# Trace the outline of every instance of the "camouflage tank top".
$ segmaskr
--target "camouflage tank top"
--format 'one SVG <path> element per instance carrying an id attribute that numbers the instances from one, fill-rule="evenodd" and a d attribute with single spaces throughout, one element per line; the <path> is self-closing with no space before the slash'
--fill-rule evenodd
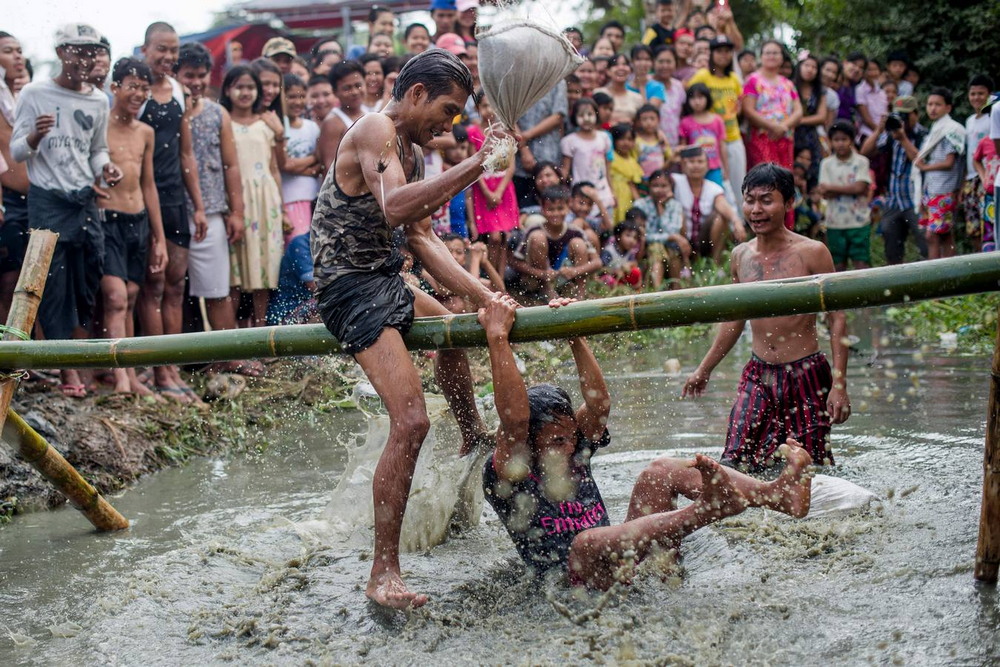
<path id="1" fill-rule="evenodd" d="M 391 237 L 392 231 L 374 195 L 370 193 L 354 196 L 346 195 L 336 182 L 336 162 L 328 173 L 319 193 L 312 221 L 310 242 L 317 288 L 322 288 L 344 274 L 378 271 L 389 259 L 392 253 Z M 414 145 L 414 168 L 406 182 L 411 183 L 423 177 L 422 152 Z M 397 151 L 402 161 L 402 146 L 397 137 Z"/>

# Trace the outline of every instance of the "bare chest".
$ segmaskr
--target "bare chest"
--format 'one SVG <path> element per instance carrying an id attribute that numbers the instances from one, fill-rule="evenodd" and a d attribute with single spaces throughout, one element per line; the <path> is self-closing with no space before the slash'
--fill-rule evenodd
<path id="1" fill-rule="evenodd" d="M 741 254 L 738 260 L 738 274 L 740 282 L 752 282 L 784 278 L 802 277 L 812 274 L 804 257 L 790 248 L 778 252 L 766 253 L 755 250 L 750 250 Z"/>

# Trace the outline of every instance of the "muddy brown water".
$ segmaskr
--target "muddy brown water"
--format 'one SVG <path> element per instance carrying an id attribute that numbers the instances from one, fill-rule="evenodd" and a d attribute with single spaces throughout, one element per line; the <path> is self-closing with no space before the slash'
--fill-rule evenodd
<path id="1" fill-rule="evenodd" d="M 558 582 L 527 580 L 503 529 L 487 507 L 477 527 L 432 549 L 402 557 L 408 583 L 433 597 L 428 606 L 410 614 L 384 614 L 366 603 L 362 589 L 371 562 L 367 540 L 326 543 L 305 539 L 298 525 L 320 517 L 356 515 L 359 506 L 326 507 L 347 463 L 346 446 L 366 433 L 366 418 L 358 411 L 318 416 L 294 433 L 275 434 L 264 454 L 194 462 L 150 477 L 112 502 L 134 522 L 131 531 L 116 535 L 95 535 L 77 513 L 69 509 L 21 516 L 0 532 L 0 664 L 336 664 L 658 662 L 686 664 L 995 664 L 1000 657 L 1000 610 L 995 589 L 972 582 L 980 499 L 988 358 L 882 340 L 877 332 L 850 361 L 850 388 L 856 413 L 834 432 L 837 473 L 880 494 L 880 506 L 856 516 L 794 521 L 754 510 L 685 539 L 682 577 L 641 572 L 633 588 L 604 597 L 572 591 Z M 697 402 L 679 400 L 682 377 L 665 374 L 662 361 L 677 356 L 689 372 L 706 342 L 689 349 L 640 350 L 604 365 L 615 402 L 611 424 L 613 445 L 593 461 L 612 519 L 621 521 L 634 477 L 655 456 L 720 452 L 740 364 L 750 354 L 743 341 L 712 379 L 708 394 Z M 450 447 L 455 430 L 442 426 L 437 440 Z M 561 382 L 576 385 L 568 367 Z"/>

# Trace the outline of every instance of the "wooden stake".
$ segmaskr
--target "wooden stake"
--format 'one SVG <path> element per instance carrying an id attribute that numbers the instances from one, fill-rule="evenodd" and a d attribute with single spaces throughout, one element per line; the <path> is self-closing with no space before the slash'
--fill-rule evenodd
<path id="1" fill-rule="evenodd" d="M 0 426 L 10 442 L 18 445 L 20 456 L 28 462 L 78 509 L 100 530 L 107 531 L 127 528 L 129 524 L 69 463 L 36 432 L 8 407 L 17 388 L 17 379 L 8 377 L 0 382 Z M 58 234 L 42 230 L 33 230 L 31 234 L 7 322 L 7 328 L 30 334 L 35 322 L 39 304 L 42 297 Z M 14 340 L 18 337 L 9 330 L 2 335 L 5 341 Z"/>
<path id="2" fill-rule="evenodd" d="M 993 584 L 997 584 L 1000 567 L 1000 326 L 999 326 L 993 355 L 985 442 L 983 491 L 980 522 L 974 576 L 977 580 Z"/>
<path id="3" fill-rule="evenodd" d="M 113 508 L 91 484 L 87 482 L 73 466 L 39 434 L 12 410 L 8 410 L 6 423 L 3 430 L 4 439 L 10 443 L 17 443 L 20 457 L 33 466 L 44 478 L 50 482 L 100 531 L 114 531 L 129 528 L 129 521 Z"/>

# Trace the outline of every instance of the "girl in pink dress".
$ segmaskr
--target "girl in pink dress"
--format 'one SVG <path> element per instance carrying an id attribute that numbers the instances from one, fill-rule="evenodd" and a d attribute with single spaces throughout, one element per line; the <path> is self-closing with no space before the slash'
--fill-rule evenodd
<path id="1" fill-rule="evenodd" d="M 480 240 L 485 238 L 488 260 L 502 277 L 505 273 L 507 249 L 507 234 L 517 227 L 519 219 L 517 200 L 512 183 L 515 165 L 513 160 L 503 174 L 483 176 L 471 187 L 472 197 L 473 224 Z M 477 94 L 477 108 L 483 127 L 487 127 L 496 119 L 490 103 L 481 90 Z M 479 151 L 485 140 L 483 132 L 473 124 L 467 128 L 470 143 Z M 470 228 L 470 237 L 475 241 L 474 233 Z"/>
<path id="2" fill-rule="evenodd" d="M 788 169 L 793 166 L 794 131 L 804 112 L 797 91 L 792 82 L 778 73 L 783 61 L 784 48 L 778 41 L 764 42 L 761 53 L 761 64 L 759 69 L 747 78 L 743 91 L 743 112 L 751 127 L 747 150 L 749 168 L 765 162 L 774 162 Z"/>

